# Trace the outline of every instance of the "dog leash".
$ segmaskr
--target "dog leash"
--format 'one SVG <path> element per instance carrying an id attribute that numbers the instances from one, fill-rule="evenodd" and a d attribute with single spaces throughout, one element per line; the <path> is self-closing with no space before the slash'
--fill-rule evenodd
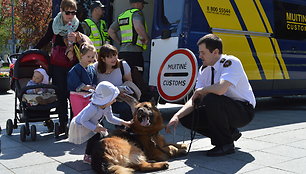
<path id="1" fill-rule="evenodd" d="M 172 142 L 175 143 L 176 130 L 177 129 L 173 129 L 172 140 L 173 138 Z"/>
<path id="2" fill-rule="evenodd" d="M 190 134 L 191 138 L 190 137 L 191 143 L 190 141 L 189 147 L 187 153 L 188 155 L 191 149 L 192 144 L 196 134 L 195 125 L 198 121 L 199 116 L 199 112 L 198 110 L 200 106 L 199 107 L 200 101 L 200 99 L 196 99 L 194 102 L 194 111 L 192 115 L 192 122 Z M 197 115 L 197 119 L 195 122 L 195 118 Z"/>

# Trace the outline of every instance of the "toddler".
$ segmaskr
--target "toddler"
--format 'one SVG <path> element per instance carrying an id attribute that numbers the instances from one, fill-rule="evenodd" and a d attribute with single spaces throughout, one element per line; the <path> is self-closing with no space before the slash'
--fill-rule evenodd
<path id="1" fill-rule="evenodd" d="M 94 46 L 87 43 L 82 43 L 84 44 L 81 44 L 79 49 L 80 53 L 80 62 L 73 67 L 68 73 L 67 83 L 68 85 L 68 89 L 70 92 L 70 99 L 72 111 L 74 116 L 76 116 L 89 102 L 89 98 L 84 98 L 84 96 L 89 93 L 85 93 L 89 91 L 89 90 L 93 90 L 97 84 L 97 79 L 96 72 L 92 64 L 93 63 L 95 62 L 97 53 L 96 54 L 96 50 Z"/>
<path id="2" fill-rule="evenodd" d="M 83 91 L 87 91 L 90 89 L 94 89 L 94 88 L 97 84 L 97 79 L 95 70 L 93 66 L 92 65 L 96 60 L 96 54 L 97 56 L 96 50 L 94 46 L 85 42 L 80 45 L 80 59 L 78 64 L 77 64 L 69 71 L 68 76 L 68 80 L 67 82 L 69 91 L 74 91 L 78 92 Z"/>
<path id="3" fill-rule="evenodd" d="M 123 125 L 129 127 L 132 121 L 125 121 L 121 119 L 114 116 L 112 112 L 111 106 L 116 100 L 116 98 L 120 92 L 119 89 L 109 82 L 105 81 L 101 81 L 97 86 L 92 96 L 91 101 L 77 116 L 73 118 L 70 124 L 69 132 L 69 136 L 68 138 L 70 143 L 80 144 L 87 141 L 87 144 L 84 157 L 83 162 L 87 163 L 91 163 L 91 154 L 93 146 L 97 142 L 101 139 L 101 134 L 107 135 L 107 129 L 103 127 L 99 122 L 105 117 L 108 122 L 117 125 Z"/>

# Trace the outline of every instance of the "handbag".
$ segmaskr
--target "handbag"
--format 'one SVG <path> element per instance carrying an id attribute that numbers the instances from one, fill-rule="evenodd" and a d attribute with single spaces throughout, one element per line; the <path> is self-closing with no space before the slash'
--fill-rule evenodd
<path id="1" fill-rule="evenodd" d="M 58 45 L 54 46 L 56 35 L 53 35 L 52 44 L 51 56 L 50 63 L 53 65 L 69 68 L 73 66 L 76 62 L 76 56 L 74 56 L 72 61 L 70 61 L 70 60 L 66 55 L 67 46 L 62 46 Z"/>

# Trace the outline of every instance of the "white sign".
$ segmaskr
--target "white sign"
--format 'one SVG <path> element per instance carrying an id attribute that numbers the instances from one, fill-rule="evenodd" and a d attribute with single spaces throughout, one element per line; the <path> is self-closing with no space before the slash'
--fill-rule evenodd
<path id="1" fill-rule="evenodd" d="M 161 65 L 158 73 L 157 80 L 157 88 L 160 95 L 165 101 L 172 102 L 177 101 L 183 99 L 193 88 L 196 80 L 197 74 L 197 60 L 194 54 L 190 50 L 186 49 L 177 49 L 168 55 Z"/>

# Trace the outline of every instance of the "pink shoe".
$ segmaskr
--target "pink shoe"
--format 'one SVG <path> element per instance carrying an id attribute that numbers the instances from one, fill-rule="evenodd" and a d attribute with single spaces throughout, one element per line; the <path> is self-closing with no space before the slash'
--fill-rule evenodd
<path id="1" fill-rule="evenodd" d="M 83 163 L 90 164 L 91 164 L 91 155 L 89 155 L 85 154 L 83 159 Z"/>

